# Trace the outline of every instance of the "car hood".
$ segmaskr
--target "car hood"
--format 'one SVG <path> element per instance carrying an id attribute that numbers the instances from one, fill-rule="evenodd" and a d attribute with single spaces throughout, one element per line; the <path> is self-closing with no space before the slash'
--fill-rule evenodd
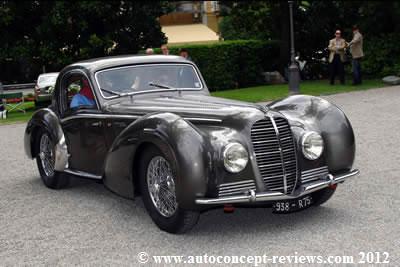
<path id="1" fill-rule="evenodd" d="M 151 98 L 132 99 L 134 100 L 124 99 L 120 102 L 107 104 L 106 109 L 109 113 L 143 115 L 156 112 L 169 112 L 177 114 L 184 117 L 197 118 L 224 119 L 228 117 L 249 117 L 255 113 L 264 114 L 268 109 L 267 107 L 250 103 L 203 95 L 185 95 L 183 96 L 159 96 Z"/>

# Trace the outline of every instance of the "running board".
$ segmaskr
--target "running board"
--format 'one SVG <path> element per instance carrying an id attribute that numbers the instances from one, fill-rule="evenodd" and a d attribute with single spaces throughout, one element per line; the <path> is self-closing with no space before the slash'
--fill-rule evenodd
<path id="1" fill-rule="evenodd" d="M 86 172 L 74 170 L 69 169 L 65 169 L 63 172 L 74 175 L 79 176 L 85 178 L 98 180 L 102 180 L 102 176 L 96 175 L 91 174 Z"/>

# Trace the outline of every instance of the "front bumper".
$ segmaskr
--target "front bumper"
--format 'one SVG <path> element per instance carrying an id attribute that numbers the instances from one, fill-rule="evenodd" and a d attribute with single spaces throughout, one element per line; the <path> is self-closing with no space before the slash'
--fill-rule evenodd
<path id="1" fill-rule="evenodd" d="M 201 205 L 218 205 L 222 204 L 245 203 L 273 201 L 286 200 L 295 199 L 314 192 L 336 184 L 342 182 L 348 178 L 352 177 L 359 174 L 359 170 L 355 169 L 347 173 L 335 176 L 330 174 L 324 179 L 319 180 L 304 184 L 295 190 L 293 194 L 287 195 L 280 192 L 262 192 L 256 193 L 255 190 L 250 190 L 245 194 L 225 197 L 215 198 L 200 198 L 195 200 L 195 203 Z"/>

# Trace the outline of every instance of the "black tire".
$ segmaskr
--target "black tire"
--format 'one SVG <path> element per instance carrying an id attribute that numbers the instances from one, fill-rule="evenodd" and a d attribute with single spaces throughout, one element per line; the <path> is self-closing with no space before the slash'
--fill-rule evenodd
<path id="1" fill-rule="evenodd" d="M 330 186 L 319 191 L 312 193 L 312 196 L 314 203 L 315 206 L 319 206 L 323 204 L 329 200 L 332 197 L 336 190 L 336 187 L 332 188 Z"/>
<path id="2" fill-rule="evenodd" d="M 46 173 L 46 172 L 43 166 L 44 164 L 42 161 L 40 154 L 41 153 L 40 144 L 42 138 L 45 134 L 49 139 L 51 144 L 51 148 L 54 154 L 54 147 L 55 149 L 54 141 L 50 134 L 45 130 L 40 130 L 35 141 L 36 141 L 35 145 L 38 152 L 36 159 L 37 164 L 40 175 L 43 182 L 48 188 L 55 189 L 61 189 L 67 187 L 69 184 L 70 179 L 68 175 L 63 173 L 59 172 L 53 170 L 53 174 Z"/>
<path id="3" fill-rule="evenodd" d="M 177 172 L 176 169 L 176 165 L 171 157 L 160 151 L 161 150 L 154 146 L 150 146 L 141 154 L 141 158 L 139 168 L 139 176 L 140 190 L 144 204 L 150 216 L 154 222 L 160 229 L 170 233 L 179 234 L 185 233 L 194 227 L 198 221 L 199 217 L 199 212 L 197 211 L 185 210 L 179 207 L 179 202 L 175 211 L 172 216 L 169 217 L 163 216 L 155 206 L 149 192 L 147 181 L 147 173 L 149 165 L 152 159 L 159 156 L 164 157 L 168 162 L 171 168 L 174 177 L 176 177 Z"/>

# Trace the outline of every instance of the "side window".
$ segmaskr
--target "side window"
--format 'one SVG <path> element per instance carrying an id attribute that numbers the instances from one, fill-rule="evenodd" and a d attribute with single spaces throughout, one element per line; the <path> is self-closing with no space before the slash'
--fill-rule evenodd
<path id="1" fill-rule="evenodd" d="M 63 97 L 65 105 L 65 111 L 71 111 L 79 109 L 90 109 L 97 108 L 94 94 L 91 87 L 89 82 L 86 77 L 80 74 L 71 74 L 65 78 L 63 82 Z"/>

